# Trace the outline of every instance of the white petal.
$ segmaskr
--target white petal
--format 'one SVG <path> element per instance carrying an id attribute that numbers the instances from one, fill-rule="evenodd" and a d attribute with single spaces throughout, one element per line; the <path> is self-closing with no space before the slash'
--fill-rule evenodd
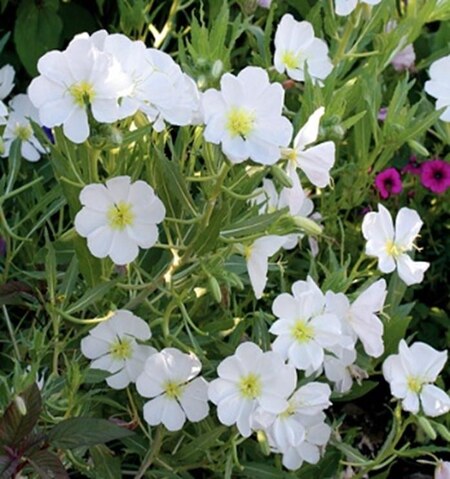
<path id="1" fill-rule="evenodd" d="M 283 293 L 278 296 L 275 299 L 272 306 L 272 311 L 274 315 L 280 318 L 287 319 L 296 319 L 299 314 L 299 304 L 291 294 Z"/>
<path id="2" fill-rule="evenodd" d="M 123 368 L 122 370 L 117 373 L 106 378 L 107 385 L 114 389 L 121 389 L 125 388 L 130 384 L 131 380 L 128 373 L 127 372 L 126 368 Z"/>
<path id="3" fill-rule="evenodd" d="M 414 261 L 406 254 L 401 254 L 397 259 L 397 268 L 399 277 L 404 281 L 406 285 L 417 284 L 422 282 L 424 274 L 430 265 L 428 262 Z"/>
<path id="4" fill-rule="evenodd" d="M 413 243 L 419 232 L 423 224 L 422 220 L 416 211 L 409 208 L 403 207 L 398 212 L 395 223 L 395 243 L 403 248 L 407 251 L 413 248 Z"/>
<path id="5" fill-rule="evenodd" d="M 110 250 L 111 245 L 113 240 L 113 232 L 109 227 L 105 226 L 96 230 L 88 236 L 87 242 L 89 250 L 92 254 L 94 256 L 98 258 L 103 258 L 107 256 Z"/>
<path id="6" fill-rule="evenodd" d="M 330 181 L 329 171 L 334 164 L 335 158 L 335 146 L 333 142 L 330 141 L 311 147 L 306 150 L 297 153 L 297 164 L 315 186 L 324 187 L 328 185 Z"/>
<path id="7" fill-rule="evenodd" d="M 136 259 L 139 253 L 139 249 L 135 240 L 129 237 L 126 231 L 114 231 L 112 240 L 109 252 L 109 256 L 114 263 L 118 265 L 125 265 L 130 263 Z"/>
<path id="8" fill-rule="evenodd" d="M 447 413 L 450 409 L 450 399 L 449 395 L 439 388 L 433 385 L 425 385 L 420 393 L 420 397 L 422 405 L 423 410 L 426 416 L 435 417 Z"/>
<path id="9" fill-rule="evenodd" d="M 318 137 L 320 120 L 323 115 L 325 111 L 324 107 L 320 107 L 310 116 L 305 124 L 299 131 L 294 140 L 294 148 L 297 149 L 302 150 L 308 145 L 315 142 Z"/>
<path id="10" fill-rule="evenodd" d="M 73 142 L 78 144 L 84 142 L 88 138 L 89 134 L 89 130 L 88 117 L 86 111 L 80 107 L 76 107 L 71 113 L 69 117 L 64 121 L 63 128 L 64 133 L 67 138 Z"/>
<path id="11" fill-rule="evenodd" d="M 410 412 L 417 414 L 419 410 L 419 395 L 410 391 L 408 391 L 406 397 L 403 399 L 402 404 L 404 410 Z"/>

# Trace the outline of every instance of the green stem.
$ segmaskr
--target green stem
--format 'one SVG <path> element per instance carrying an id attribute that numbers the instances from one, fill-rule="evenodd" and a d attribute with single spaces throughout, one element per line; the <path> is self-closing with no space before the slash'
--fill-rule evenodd
<path id="1" fill-rule="evenodd" d="M 144 476 L 146 472 L 153 462 L 161 449 L 163 437 L 163 430 L 161 426 L 158 426 L 151 448 L 148 454 L 141 467 L 136 475 L 134 479 L 140 479 Z"/>
<path id="2" fill-rule="evenodd" d="M 14 331 L 7 309 L 5 305 L 3 305 L 2 308 L 5 320 L 7 327 L 11 340 L 15 354 L 16 357 L 19 362 L 21 362 L 21 357 L 17 342 L 15 336 Z"/>

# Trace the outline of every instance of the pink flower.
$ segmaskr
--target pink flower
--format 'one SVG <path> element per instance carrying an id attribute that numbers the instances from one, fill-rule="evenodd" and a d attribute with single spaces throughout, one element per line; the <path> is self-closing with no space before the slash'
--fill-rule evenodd
<path id="1" fill-rule="evenodd" d="M 391 61 L 392 66 L 397 72 L 401 72 L 406 70 L 410 70 L 410 71 L 414 70 L 414 65 L 416 57 L 414 49 L 412 44 L 409 44 L 394 57 Z"/>
<path id="2" fill-rule="evenodd" d="M 387 117 L 388 109 L 387 107 L 381 107 L 378 113 L 377 118 L 380 121 L 385 121 L 386 117 Z"/>
<path id="3" fill-rule="evenodd" d="M 440 159 L 434 159 L 423 163 L 422 165 L 420 178 L 423 186 L 435 193 L 444 193 L 450 186 L 450 164 Z"/>
<path id="4" fill-rule="evenodd" d="M 271 5 L 272 0 L 258 0 L 258 2 L 257 2 L 260 7 L 269 9 Z"/>
<path id="5" fill-rule="evenodd" d="M 409 159 L 409 160 L 408 164 L 403 167 L 401 171 L 402 174 L 409 173 L 413 175 L 417 175 L 420 176 L 422 171 L 422 164 L 418 162 L 416 155 L 412 155 Z"/>
<path id="6" fill-rule="evenodd" d="M 402 190 L 402 183 L 400 175 L 398 171 L 394 168 L 387 168 L 378 174 L 375 178 L 375 186 L 379 193 L 382 199 L 386 199 L 393 195 L 399 194 Z"/>
<path id="7" fill-rule="evenodd" d="M 440 461 L 439 462 L 436 468 L 434 476 L 434 479 L 450 479 L 450 462 L 446 462 Z"/>

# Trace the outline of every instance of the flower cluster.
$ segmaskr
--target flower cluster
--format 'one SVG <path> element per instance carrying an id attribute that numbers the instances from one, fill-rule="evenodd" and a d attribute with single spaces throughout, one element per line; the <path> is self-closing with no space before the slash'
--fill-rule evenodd
<path id="1" fill-rule="evenodd" d="M 50 128 L 62 125 L 65 136 L 75 143 L 83 143 L 89 136 L 90 131 L 89 116 L 99 123 L 113 123 L 121 119 L 131 116 L 140 111 L 147 115 L 157 131 L 161 131 L 165 122 L 176 125 L 186 125 L 195 122 L 199 107 L 197 90 L 195 84 L 180 68 L 169 55 L 155 49 L 148 48 L 140 41 L 133 41 L 121 34 L 110 34 L 102 30 L 91 35 L 81 34 L 76 36 L 64 51 L 52 51 L 45 54 L 38 62 L 39 76 L 31 81 L 28 92 L 31 100 L 38 110 L 41 123 Z M 76 70 L 70 67 L 75 64 L 79 67 Z"/>

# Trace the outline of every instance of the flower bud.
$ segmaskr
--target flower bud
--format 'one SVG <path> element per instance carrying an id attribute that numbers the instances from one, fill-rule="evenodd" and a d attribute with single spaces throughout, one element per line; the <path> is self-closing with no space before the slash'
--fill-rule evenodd
<path id="1" fill-rule="evenodd" d="M 223 62 L 219 59 L 215 61 L 212 67 L 211 72 L 212 76 L 217 79 L 218 78 L 221 76 L 223 69 Z"/>
<path id="2" fill-rule="evenodd" d="M 418 423 L 421 428 L 426 434 L 430 439 L 434 440 L 438 437 L 437 436 L 436 432 L 428 419 L 422 416 L 418 418 Z"/>
<path id="3" fill-rule="evenodd" d="M 209 289 L 210 291 L 217 303 L 220 303 L 222 299 L 222 295 L 221 291 L 220 286 L 217 280 L 214 276 L 210 276 L 208 277 Z"/>
<path id="4" fill-rule="evenodd" d="M 450 479 L 450 462 L 439 461 L 439 462 L 435 470 L 434 477 L 434 479 Z"/>
<path id="5" fill-rule="evenodd" d="M 19 412 L 22 416 L 25 416 L 27 413 L 27 408 L 25 402 L 21 396 L 16 396 L 14 399 L 15 406 L 16 406 Z"/>

